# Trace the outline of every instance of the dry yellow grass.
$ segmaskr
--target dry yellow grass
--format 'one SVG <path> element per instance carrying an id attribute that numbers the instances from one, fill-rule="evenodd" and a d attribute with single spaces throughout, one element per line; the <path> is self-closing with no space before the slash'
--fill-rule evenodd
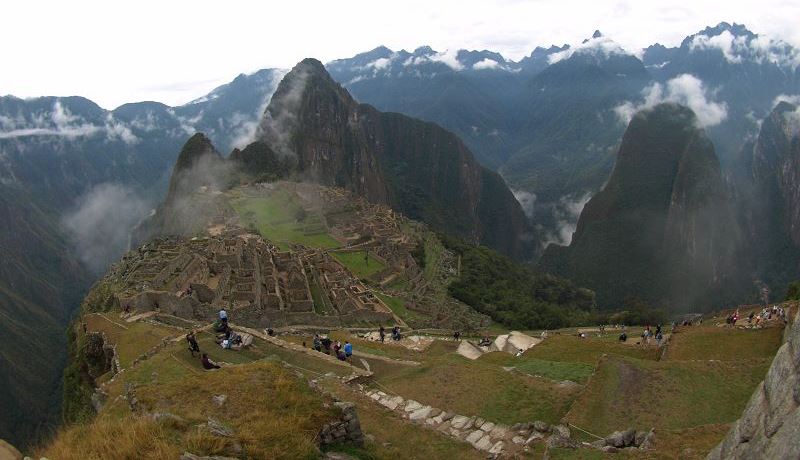
<path id="1" fill-rule="evenodd" d="M 325 407 L 323 398 L 308 387 L 307 383 L 279 364 L 272 362 L 256 362 L 251 364 L 226 367 L 218 371 L 200 373 L 175 381 L 145 384 L 135 389 L 142 408 L 149 413 L 169 413 L 179 418 L 166 418 L 158 422 L 147 416 L 129 414 L 123 417 L 102 413 L 92 421 L 63 430 L 49 447 L 39 454 L 55 459 L 103 459 L 176 458 L 185 451 L 201 455 L 245 455 L 249 458 L 292 459 L 316 458 L 318 454 L 315 438 L 321 426 L 334 416 L 334 410 Z M 227 438 L 214 435 L 202 427 L 211 418 L 234 430 L 234 436 Z M 220 407 L 213 403 L 212 396 L 226 394 L 228 400 Z"/>

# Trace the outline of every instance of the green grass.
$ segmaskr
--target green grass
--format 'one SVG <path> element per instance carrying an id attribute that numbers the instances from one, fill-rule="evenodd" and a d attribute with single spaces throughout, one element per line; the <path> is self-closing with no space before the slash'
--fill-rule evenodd
<path id="1" fill-rule="evenodd" d="M 405 300 L 400 298 L 378 293 L 375 294 L 398 316 L 406 322 L 423 319 L 423 316 L 415 312 L 410 310 L 405 307 Z"/>
<path id="2" fill-rule="evenodd" d="M 672 335 L 665 357 L 668 360 L 709 360 L 713 359 L 727 361 L 745 359 L 756 359 L 773 358 L 781 344 L 783 329 L 778 327 L 773 327 L 762 329 L 751 329 L 743 330 L 724 327 L 702 326 L 679 328 L 678 332 Z"/>
<path id="3" fill-rule="evenodd" d="M 633 427 L 640 429 L 684 429 L 708 424 L 727 423 L 737 419 L 758 383 L 763 379 L 770 363 L 769 359 L 731 362 L 705 361 L 660 362 L 610 355 L 602 360 L 586 388 L 566 417 L 570 422 L 596 434 L 605 435 L 613 431 Z"/>
<path id="4" fill-rule="evenodd" d="M 320 216 L 305 216 L 302 221 L 298 222 L 298 218 L 304 215 L 301 205 L 292 193 L 282 190 L 272 192 L 268 197 L 250 197 L 244 196 L 230 200 L 232 205 L 246 225 L 253 225 L 261 235 L 285 248 L 287 242 L 302 244 L 309 247 L 328 248 L 340 247 L 340 243 L 326 233 L 306 234 L 303 220 L 314 221 L 318 220 Z"/>
<path id="5" fill-rule="evenodd" d="M 614 354 L 649 360 L 656 360 L 661 352 L 654 347 L 650 348 L 643 348 L 631 343 L 623 344 L 618 342 L 615 335 L 611 335 L 601 338 L 591 337 L 583 339 L 570 335 L 552 335 L 538 345 L 524 353 L 527 358 L 535 358 L 550 361 L 586 363 L 584 364 L 595 365 L 604 354 Z M 635 339 L 632 330 L 629 336 Z"/>
<path id="6" fill-rule="evenodd" d="M 128 328 L 126 330 L 98 315 L 86 316 L 87 330 L 105 333 L 107 339 L 116 346 L 121 366 L 125 368 L 130 367 L 132 361 L 159 344 L 165 338 L 177 335 L 174 330 L 153 325 L 146 322 L 125 323 L 113 312 L 104 314 L 110 319 Z"/>
<path id="7" fill-rule="evenodd" d="M 560 387 L 551 381 L 505 371 L 491 362 L 482 360 L 470 361 L 458 355 L 448 353 L 427 358 L 421 365 L 407 368 L 395 368 L 392 373 L 376 373 L 381 384 L 397 393 L 435 407 L 455 411 L 464 415 L 474 415 L 498 422 L 510 424 L 538 420 L 554 423 L 563 417 L 578 394 L 577 388 Z"/>
<path id="8" fill-rule="evenodd" d="M 366 251 L 359 251 L 355 252 L 336 252 L 332 253 L 334 257 L 353 273 L 358 279 L 366 279 L 386 269 L 386 266 L 371 255 L 366 257 Z"/>
<path id="9" fill-rule="evenodd" d="M 578 383 L 585 383 L 591 375 L 593 371 L 593 366 L 585 363 L 575 362 L 571 362 L 553 361 L 530 357 L 526 354 L 519 357 L 515 357 L 503 352 L 496 352 L 485 355 L 478 359 L 485 361 L 504 367 L 513 367 L 518 371 L 529 375 L 542 377 L 548 379 L 558 381 L 569 380 Z"/>

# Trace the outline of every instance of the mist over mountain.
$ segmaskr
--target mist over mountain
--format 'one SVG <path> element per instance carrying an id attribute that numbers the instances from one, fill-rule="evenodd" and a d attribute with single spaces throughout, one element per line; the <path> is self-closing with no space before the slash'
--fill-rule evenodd
<path id="1" fill-rule="evenodd" d="M 800 272 L 796 103 L 800 94 L 800 52 L 787 43 L 753 33 L 741 24 L 722 23 L 687 36 L 678 47 L 653 45 L 643 50 L 626 50 L 598 31 L 579 44 L 538 47 L 518 63 L 490 50 L 437 51 L 429 47 L 396 51 L 383 47 L 325 64 L 307 62 L 287 79 L 288 70 L 266 69 L 240 76 L 190 103 L 174 107 L 155 102 L 135 102 L 108 111 L 83 97 L 0 98 L 0 207 L 7 225 L 0 227 L 5 250 L 0 275 L 0 314 L 14 318 L 1 333 L 13 344 L 36 324 L 58 336 L 90 282 L 126 249 L 132 232 L 172 188 L 195 187 L 209 170 L 224 175 L 232 168 L 253 180 L 292 176 L 345 187 L 439 228 L 533 262 L 552 242 L 569 248 L 550 248 L 542 264 L 597 290 L 600 302 L 616 305 L 627 291 L 668 306 L 705 305 L 729 281 L 742 279 L 743 292 L 725 292 L 730 301 L 753 298 L 757 282 L 766 283 L 778 295 Z M 0 438 L 25 439 L 54 419 L 44 407 L 59 404 L 53 386 L 59 371 L 50 364 L 64 359 L 61 337 L 40 340 L 41 347 L 26 356 L 9 347 L 0 348 L 0 382 L 19 374 L 24 382 L 0 398 L 2 412 L 20 414 L 11 425 L 0 425 Z M 694 155 L 671 150 L 665 161 L 675 184 L 659 188 L 652 201 L 628 203 L 637 193 L 631 159 L 663 147 L 647 144 L 649 135 L 681 139 Z M 749 249 L 732 243 L 710 250 L 707 241 L 719 238 L 718 223 L 702 212 L 712 202 L 727 211 L 716 220 L 730 222 Z M 179 184 L 172 170 L 183 145 L 213 154 Z M 634 254 L 611 273 L 600 273 L 601 260 L 615 260 L 631 239 L 656 244 L 659 256 Z M 652 212 L 663 237 L 633 232 L 639 207 Z M 678 104 L 695 114 L 683 128 L 656 114 Z M 633 227 L 630 234 L 596 232 L 616 219 Z M 745 274 L 720 271 L 727 262 L 744 268 Z M 615 210 L 610 221 L 600 219 L 598 209 Z M 593 240 L 604 252 L 584 252 Z M 599 286 L 605 276 L 620 289 Z M 685 284 L 690 287 L 678 297 L 673 286 Z M 653 264 L 658 270 L 642 271 L 641 264 Z M 685 280 L 679 269 L 699 276 Z M 175 215 L 173 230 L 186 219 Z"/>
<path id="2" fill-rule="evenodd" d="M 723 299 L 723 288 L 730 288 L 734 256 L 739 243 L 731 204 L 726 193 L 714 147 L 691 110 L 676 104 L 665 103 L 640 112 L 632 119 L 625 133 L 613 172 L 607 186 L 586 203 L 569 247 L 549 246 L 541 262 L 542 269 L 566 276 L 597 290 L 600 305 L 621 305 L 628 297 L 637 297 L 653 304 L 680 309 L 703 307 Z"/>

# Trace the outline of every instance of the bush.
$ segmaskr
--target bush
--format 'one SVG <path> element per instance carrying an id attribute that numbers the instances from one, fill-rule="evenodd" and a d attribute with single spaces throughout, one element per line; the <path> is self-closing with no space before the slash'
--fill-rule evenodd
<path id="1" fill-rule="evenodd" d="M 544 273 L 538 273 L 486 247 L 471 245 L 452 237 L 440 235 L 444 245 L 461 256 L 461 276 L 448 287 L 451 295 L 507 327 L 525 329 L 553 329 L 591 322 L 595 315 L 595 296 L 593 291 L 575 286 L 571 281 Z"/>
<path id="2" fill-rule="evenodd" d="M 787 290 L 786 300 L 800 300 L 800 281 L 795 281 L 790 283 Z"/>

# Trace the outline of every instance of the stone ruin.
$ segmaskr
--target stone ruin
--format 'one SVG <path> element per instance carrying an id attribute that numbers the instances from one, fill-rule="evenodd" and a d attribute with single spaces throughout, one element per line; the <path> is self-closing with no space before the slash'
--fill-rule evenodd
<path id="1" fill-rule="evenodd" d="M 486 353 L 500 351 L 511 354 L 515 354 L 526 351 L 530 348 L 540 343 L 542 339 L 532 337 L 523 333 L 517 331 L 513 331 L 508 334 L 499 335 L 489 345 L 483 346 L 476 344 L 466 340 L 462 340 L 456 352 L 461 355 L 469 359 L 474 360 Z"/>
<path id="2" fill-rule="evenodd" d="M 140 312 L 154 310 L 189 319 L 206 320 L 214 319 L 221 308 L 228 310 L 233 322 L 254 327 L 276 327 L 298 324 L 327 327 L 367 322 L 374 323 L 387 323 L 395 321 L 393 313 L 377 296 L 325 251 L 297 246 L 285 252 L 258 235 L 239 229 L 228 229 L 217 236 L 186 238 L 168 238 L 155 240 L 126 255 L 110 275 L 124 286 L 118 295 L 121 308 L 129 307 Z M 315 303 L 312 287 L 319 292 L 320 301 L 333 308 L 323 308 Z"/>

